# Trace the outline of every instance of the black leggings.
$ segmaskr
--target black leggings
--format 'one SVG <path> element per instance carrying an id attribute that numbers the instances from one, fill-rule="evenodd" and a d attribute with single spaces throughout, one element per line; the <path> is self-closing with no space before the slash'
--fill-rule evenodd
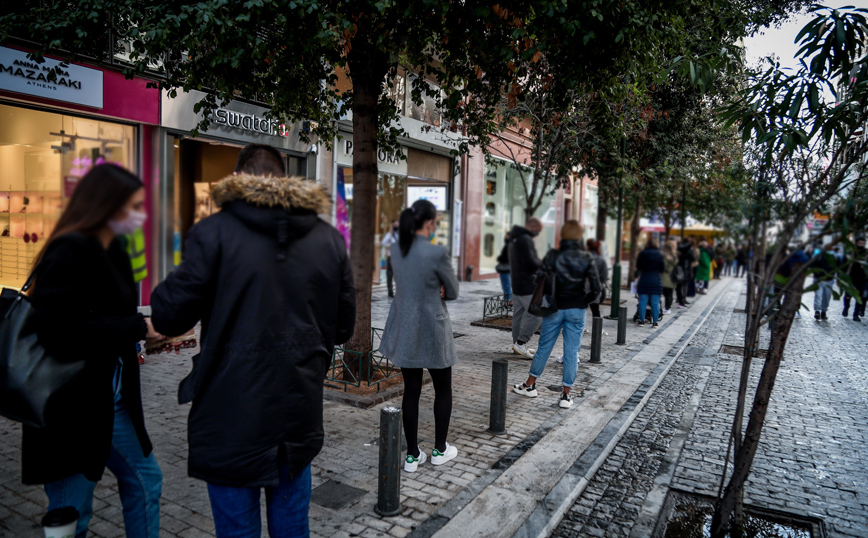
<path id="1" fill-rule="evenodd" d="M 664 309 L 668 310 L 672 307 L 673 292 L 673 288 L 663 288 L 664 296 Z"/>
<path id="2" fill-rule="evenodd" d="M 686 305 L 684 294 L 684 284 L 678 283 L 680 284 L 676 284 L 675 291 L 676 289 L 676 298 L 679 305 Z"/>
<path id="3" fill-rule="evenodd" d="M 402 368 L 405 386 L 403 398 L 403 425 L 409 454 L 418 456 L 418 426 L 419 404 L 423 381 L 423 368 Z M 452 398 L 451 367 L 443 369 L 427 369 L 432 378 L 435 395 L 434 406 L 435 428 L 435 447 L 443 453 L 446 449 L 446 441 L 452 409 Z"/>
<path id="4" fill-rule="evenodd" d="M 601 303 L 605 300 L 606 296 L 605 288 L 601 292 L 599 299 L 599 302 L 590 304 L 589 306 L 592 312 L 593 317 L 601 317 L 600 309 Z"/>

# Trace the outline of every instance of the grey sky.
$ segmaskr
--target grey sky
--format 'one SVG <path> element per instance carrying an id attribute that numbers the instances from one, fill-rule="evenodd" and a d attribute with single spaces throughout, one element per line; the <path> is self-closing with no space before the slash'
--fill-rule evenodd
<path id="1" fill-rule="evenodd" d="M 794 17 L 780 28 L 766 29 L 763 35 L 759 35 L 745 40 L 748 65 L 754 65 L 762 58 L 774 54 L 780 58 L 782 66 L 795 67 L 796 63 L 793 58 L 799 48 L 794 44 L 795 36 L 811 18 L 808 14 L 803 13 Z M 849 1 L 839 1 L 817 2 L 827 6 L 837 8 L 848 6 L 852 6 L 860 8 L 868 8 L 868 0 L 853 0 Z"/>

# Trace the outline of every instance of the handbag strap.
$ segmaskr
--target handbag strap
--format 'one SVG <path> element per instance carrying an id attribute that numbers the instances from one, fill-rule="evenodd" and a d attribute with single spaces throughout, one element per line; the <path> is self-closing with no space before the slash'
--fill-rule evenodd
<path id="1" fill-rule="evenodd" d="M 25 294 L 31 287 L 40 267 L 42 266 L 42 259 L 34 268 L 31 272 L 27 279 L 25 283 L 20 290 L 20 294 Z"/>

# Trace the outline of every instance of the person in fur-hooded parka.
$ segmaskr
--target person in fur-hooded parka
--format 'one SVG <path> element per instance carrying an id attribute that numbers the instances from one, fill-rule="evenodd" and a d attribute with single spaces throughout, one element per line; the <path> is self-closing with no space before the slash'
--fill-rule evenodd
<path id="1" fill-rule="evenodd" d="M 317 215 L 330 213 L 330 196 L 314 182 L 296 178 L 242 175 L 227 177 L 212 188 L 211 196 L 222 211 L 196 224 L 186 237 L 183 263 L 152 294 L 153 323 L 163 335 L 180 335 L 202 322 L 201 353 L 193 359 L 193 371 L 182 381 L 179 391 L 179 403 L 193 402 L 189 417 L 189 475 L 212 484 L 235 487 L 266 487 L 279 485 L 279 468 L 288 465 L 291 476 L 304 471 L 323 446 L 323 384 L 335 344 L 345 343 L 353 333 L 355 317 L 355 292 L 345 241 L 339 232 Z"/>

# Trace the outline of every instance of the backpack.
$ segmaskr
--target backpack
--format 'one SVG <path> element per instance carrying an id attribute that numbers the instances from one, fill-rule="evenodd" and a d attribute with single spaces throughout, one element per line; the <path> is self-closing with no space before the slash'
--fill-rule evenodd
<path id="1" fill-rule="evenodd" d="M 680 265 L 676 265 L 670 275 L 671 280 L 675 283 L 683 283 L 686 279 L 684 268 Z"/>

